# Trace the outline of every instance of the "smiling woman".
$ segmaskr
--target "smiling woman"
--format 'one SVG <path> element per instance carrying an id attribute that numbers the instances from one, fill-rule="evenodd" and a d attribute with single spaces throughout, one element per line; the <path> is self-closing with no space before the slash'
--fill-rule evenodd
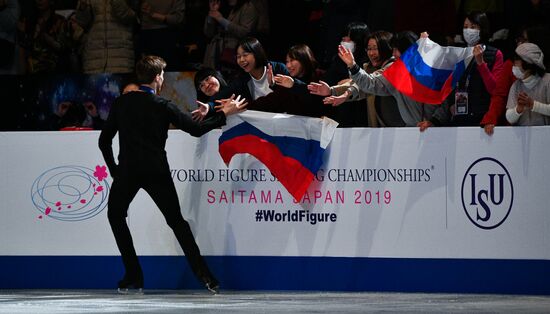
<path id="1" fill-rule="evenodd" d="M 194 79 L 194 84 L 197 94 L 197 100 L 201 102 L 206 102 L 211 103 L 211 107 L 213 107 L 215 99 L 219 99 L 218 96 L 225 96 L 225 94 L 220 92 L 228 88 L 226 81 L 221 73 L 211 68 L 204 68 L 195 73 Z"/>
<path id="2" fill-rule="evenodd" d="M 286 65 L 289 71 L 291 77 L 298 78 L 302 81 L 305 82 L 315 81 L 318 80 L 318 76 L 316 72 L 318 64 L 313 52 L 310 47 L 304 44 L 299 44 L 291 47 L 288 51 L 286 58 Z"/>
<path id="3" fill-rule="evenodd" d="M 308 93 L 306 83 L 317 78 L 317 63 L 311 50 L 306 44 L 299 44 L 290 48 L 286 57 L 286 65 L 278 62 L 269 61 L 262 45 L 256 38 L 248 37 L 240 42 L 237 49 L 237 60 L 238 64 L 244 72 L 235 83 L 237 87 L 235 94 L 241 95 L 249 101 L 247 109 L 268 112 L 273 112 L 315 117 L 324 116 L 324 109 L 319 97 Z"/>

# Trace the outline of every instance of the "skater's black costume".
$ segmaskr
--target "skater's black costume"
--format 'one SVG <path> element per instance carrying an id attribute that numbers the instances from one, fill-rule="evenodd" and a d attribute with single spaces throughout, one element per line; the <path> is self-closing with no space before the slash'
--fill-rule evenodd
<path id="1" fill-rule="evenodd" d="M 123 280 L 119 282 L 119 288 L 143 288 L 143 276 L 126 220 L 129 205 L 140 188 L 144 189 L 151 197 L 165 217 L 167 223 L 172 229 L 195 275 L 208 288 L 217 288 L 218 282 L 211 273 L 201 255 L 188 223 L 182 216 L 177 194 L 170 173 L 165 148 L 170 123 L 193 136 L 199 137 L 212 129 L 225 124 L 225 113 L 217 112 L 207 119 L 200 123 L 194 121 L 189 114 L 181 112 L 174 104 L 154 94 L 154 90 L 142 84 L 140 90 L 120 96 L 113 104 L 107 120 L 99 138 L 99 146 L 112 177 L 114 178 L 108 201 L 108 218 L 126 270 Z M 117 166 L 112 149 L 112 140 L 118 131 L 120 148 Z"/>

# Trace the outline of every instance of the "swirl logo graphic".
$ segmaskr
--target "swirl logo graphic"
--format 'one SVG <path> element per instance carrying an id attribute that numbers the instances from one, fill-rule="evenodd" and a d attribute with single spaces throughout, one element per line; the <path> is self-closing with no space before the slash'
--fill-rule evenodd
<path id="1" fill-rule="evenodd" d="M 34 182 L 31 189 L 31 198 L 34 205 L 41 214 L 37 217 L 42 220 L 45 216 L 56 220 L 72 222 L 86 220 L 98 215 L 107 205 L 108 194 L 110 189 L 109 183 L 105 179 L 107 176 L 106 167 L 97 165 L 94 170 L 80 166 L 61 166 L 48 170 L 40 175 Z"/>
<path id="2" fill-rule="evenodd" d="M 514 191 L 511 177 L 508 171 L 503 164 L 494 158 L 486 157 L 477 160 L 467 169 L 462 182 L 462 203 L 466 214 L 471 222 L 478 227 L 484 229 L 493 229 L 501 225 L 507 218 L 512 208 L 514 195 Z"/>

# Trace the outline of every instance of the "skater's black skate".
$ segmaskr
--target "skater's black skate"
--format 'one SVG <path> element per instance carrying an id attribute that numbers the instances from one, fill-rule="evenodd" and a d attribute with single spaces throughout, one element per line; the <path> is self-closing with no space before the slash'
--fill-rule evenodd
<path id="1" fill-rule="evenodd" d="M 118 282 L 118 293 L 123 294 L 143 294 L 143 277 L 141 276 L 127 276 L 125 275 L 123 279 Z"/>
<path id="2" fill-rule="evenodd" d="M 219 283 L 215 278 L 211 277 L 204 277 L 202 280 L 207 290 L 214 294 L 218 294 L 219 292 Z"/>

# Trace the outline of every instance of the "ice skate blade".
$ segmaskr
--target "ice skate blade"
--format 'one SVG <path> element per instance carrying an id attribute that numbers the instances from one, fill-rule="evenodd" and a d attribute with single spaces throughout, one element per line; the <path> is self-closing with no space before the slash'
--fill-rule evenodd
<path id="1" fill-rule="evenodd" d="M 144 295 L 143 288 L 134 289 L 136 288 L 118 288 L 117 292 L 120 294 L 125 295 Z"/>

